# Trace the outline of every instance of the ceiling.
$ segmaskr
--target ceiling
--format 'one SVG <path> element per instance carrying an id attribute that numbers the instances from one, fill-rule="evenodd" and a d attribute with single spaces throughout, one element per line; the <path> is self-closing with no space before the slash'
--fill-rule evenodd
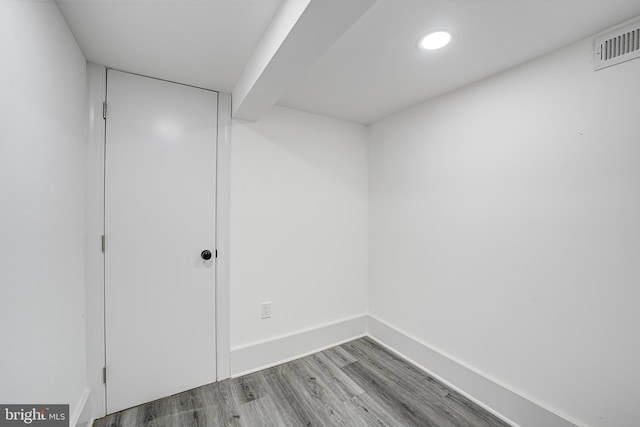
<path id="1" fill-rule="evenodd" d="M 640 2 L 636 0 L 378 0 L 342 37 L 290 83 L 279 104 L 297 109 L 368 124 L 399 110 L 486 77 L 587 37 L 640 14 Z M 281 0 L 57 0 L 60 9 L 88 60 L 114 68 L 231 93 L 281 3 Z M 423 51 L 417 48 L 418 38 L 427 32 L 444 28 L 454 34 L 451 44 L 439 51 Z"/>
<path id="2" fill-rule="evenodd" d="M 279 6 L 282 0 L 55 0 L 58 6 L 88 61 L 112 68 L 230 93 Z"/>

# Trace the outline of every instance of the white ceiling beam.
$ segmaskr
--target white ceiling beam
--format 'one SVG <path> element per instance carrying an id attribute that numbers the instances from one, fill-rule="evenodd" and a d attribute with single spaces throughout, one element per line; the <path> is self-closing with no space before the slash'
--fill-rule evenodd
<path id="1" fill-rule="evenodd" d="M 313 64 L 323 54 L 354 24 L 358 21 L 377 0 L 284 0 L 280 8 L 248 63 L 233 91 L 233 117 L 237 119 L 255 121 L 276 103 L 288 90 Z"/>

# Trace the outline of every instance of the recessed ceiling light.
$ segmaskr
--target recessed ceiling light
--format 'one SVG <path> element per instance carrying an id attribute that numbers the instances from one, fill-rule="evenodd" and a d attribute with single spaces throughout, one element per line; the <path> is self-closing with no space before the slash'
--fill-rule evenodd
<path id="1" fill-rule="evenodd" d="M 428 50 L 432 50 L 439 49 L 445 46 L 450 42 L 451 38 L 450 33 L 443 31 L 439 31 L 428 34 L 422 38 L 419 44 L 421 48 Z"/>

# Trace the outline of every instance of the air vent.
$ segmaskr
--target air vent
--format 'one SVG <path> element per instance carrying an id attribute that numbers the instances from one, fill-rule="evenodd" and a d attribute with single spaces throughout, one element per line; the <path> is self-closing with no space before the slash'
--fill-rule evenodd
<path id="1" fill-rule="evenodd" d="M 636 22 L 619 29 L 597 37 L 594 42 L 594 66 L 595 70 L 599 70 L 611 66 L 640 57 L 640 20 Z"/>

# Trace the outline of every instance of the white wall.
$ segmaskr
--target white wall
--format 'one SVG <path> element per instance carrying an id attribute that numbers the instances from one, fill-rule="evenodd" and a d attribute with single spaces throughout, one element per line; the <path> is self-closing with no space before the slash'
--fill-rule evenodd
<path id="1" fill-rule="evenodd" d="M 627 426 L 640 424 L 638 397 L 640 346 L 637 329 L 640 322 L 640 136 L 638 121 L 640 109 L 640 60 L 597 72 L 592 71 L 590 39 L 492 78 L 399 113 L 373 125 L 370 130 L 370 314 L 554 410 L 589 426 Z"/>
<path id="2" fill-rule="evenodd" d="M 245 346 L 366 313 L 367 259 L 368 255 L 367 154 L 367 129 L 363 126 L 281 107 L 275 107 L 256 123 L 233 121 L 232 133 L 231 196 L 231 348 Z M 260 320 L 260 304 L 267 301 L 272 302 L 272 319 Z"/>
<path id="3" fill-rule="evenodd" d="M 2 349 L 0 353 L 0 403 L 69 403 L 73 414 L 85 389 L 84 280 L 84 220 L 85 60 L 53 1 L 7 1 L 0 3 L 0 51 L 2 55 L 0 74 L 0 223 L 0 322 L 2 334 Z"/>

